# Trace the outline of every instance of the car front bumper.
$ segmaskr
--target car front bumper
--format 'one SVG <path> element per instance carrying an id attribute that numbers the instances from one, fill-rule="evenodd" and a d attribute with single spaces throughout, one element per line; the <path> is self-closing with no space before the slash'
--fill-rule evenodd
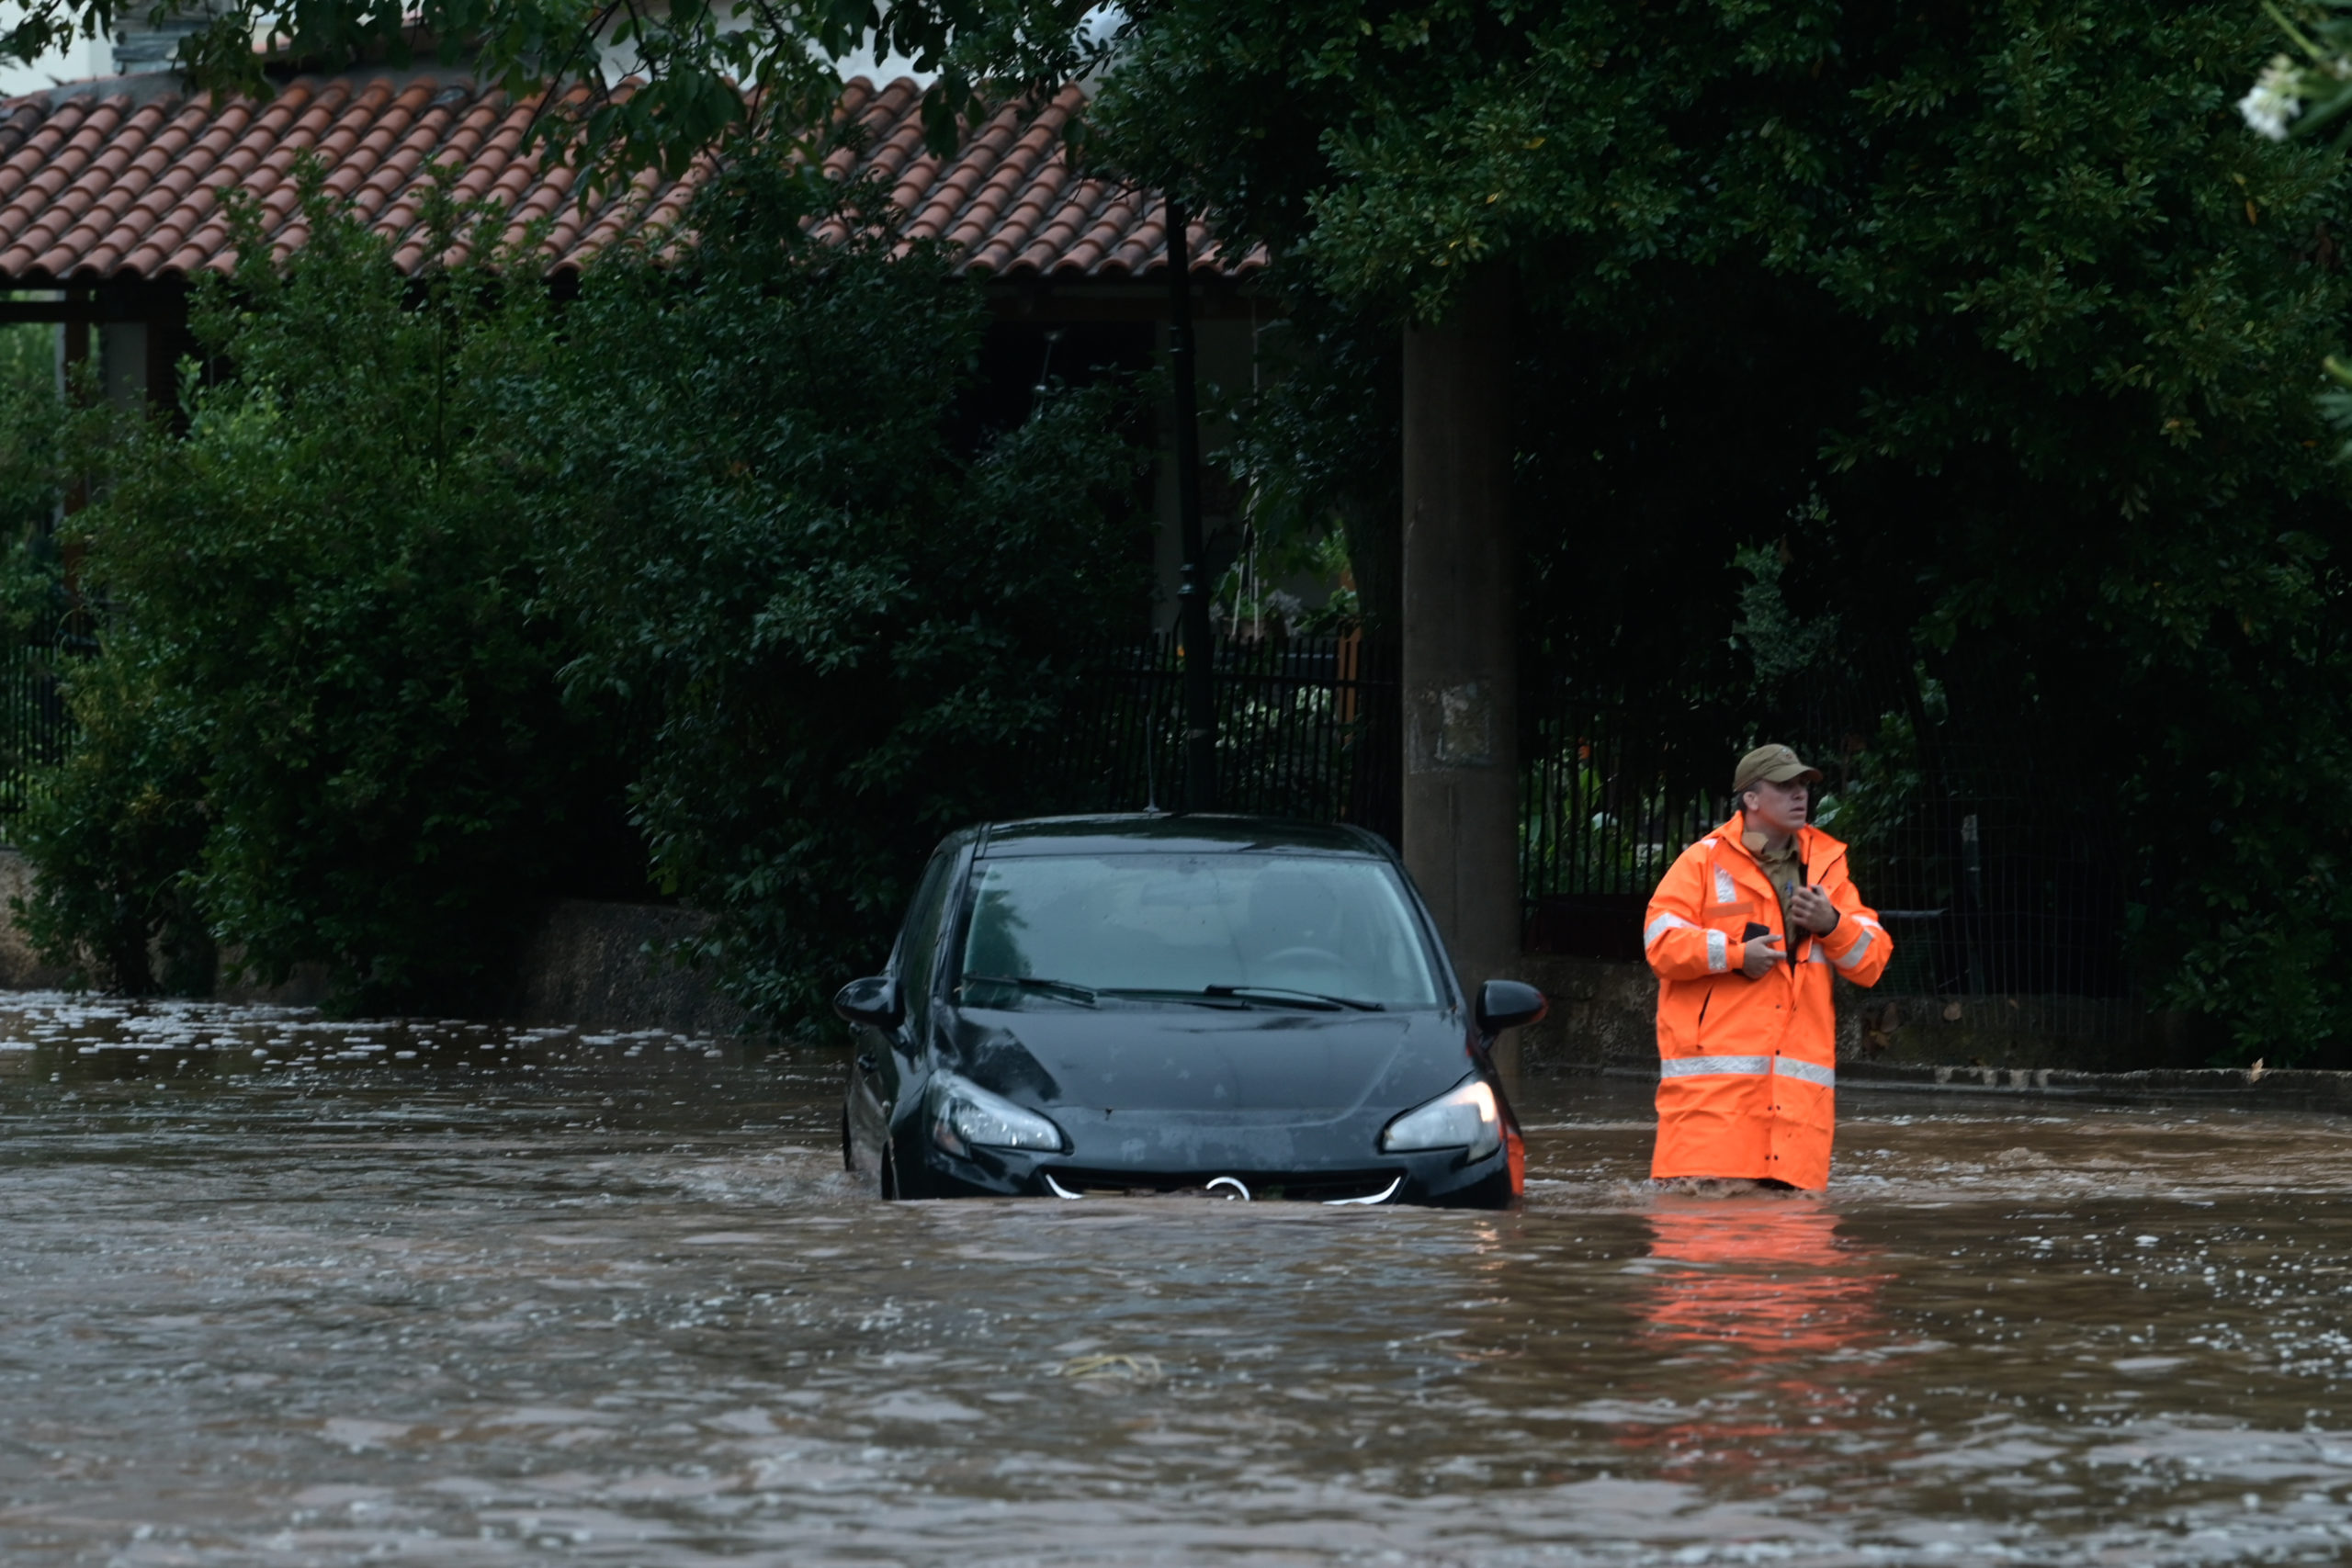
<path id="1" fill-rule="evenodd" d="M 899 1194 L 905 1198 L 1000 1197 L 1200 1196 L 1213 1199 L 1503 1208 L 1515 1198 L 1508 1146 L 1478 1160 L 1467 1160 L 1460 1148 L 1379 1156 L 1343 1167 L 1306 1169 L 1175 1170 L 1135 1168 L 1077 1160 L 1069 1156 L 975 1147 L 966 1156 L 954 1155 L 925 1139 L 907 1138 L 897 1152 Z"/>

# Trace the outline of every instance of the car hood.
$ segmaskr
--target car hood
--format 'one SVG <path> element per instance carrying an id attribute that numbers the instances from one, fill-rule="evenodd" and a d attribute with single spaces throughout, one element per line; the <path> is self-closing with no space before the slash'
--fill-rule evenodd
<path id="1" fill-rule="evenodd" d="M 1389 1115 L 1444 1091 L 1470 1070 L 1463 1020 L 1449 1012 L 1339 1013 L 1269 1008 L 1225 1009 L 1177 1006 L 1162 1009 L 959 1010 L 942 1044 L 944 1064 L 999 1094 L 1051 1112 L 1204 1117 L 1244 1122 L 1329 1120 L 1372 1111 Z"/>

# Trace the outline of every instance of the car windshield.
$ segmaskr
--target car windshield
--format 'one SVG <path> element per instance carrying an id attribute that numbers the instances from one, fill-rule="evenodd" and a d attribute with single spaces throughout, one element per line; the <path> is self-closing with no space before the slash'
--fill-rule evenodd
<path id="1" fill-rule="evenodd" d="M 961 969 L 969 999 L 994 1005 L 1066 1005 L 1089 999 L 1089 993 L 1177 993 L 1283 1004 L 1410 1008 L 1438 1006 L 1442 998 L 1397 873 L 1382 861 L 1241 852 L 1144 853 L 1020 857 L 983 861 L 975 880 Z"/>

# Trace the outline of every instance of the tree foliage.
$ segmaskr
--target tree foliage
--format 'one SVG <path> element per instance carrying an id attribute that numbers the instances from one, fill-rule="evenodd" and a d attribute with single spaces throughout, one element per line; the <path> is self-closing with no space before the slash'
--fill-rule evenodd
<path id="1" fill-rule="evenodd" d="M 1924 656 L 1967 746 L 2032 761 L 2035 787 L 2107 820 L 2143 984 L 2154 999 L 2225 1018 L 2245 1053 L 2309 1059 L 2352 1047 L 2337 973 L 2352 925 L 2340 870 L 2352 845 L 2326 800 L 2352 739 L 2346 705 L 2345 487 L 2313 410 L 2318 365 L 2351 300 L 2337 258 L 2346 186 L 2335 158 L 2245 136 L 2232 106 L 2267 29 L 2243 6 L 1999 3 L 1926 8 L 1860 4 L 1532 6 L 1498 0 L 1376 7 L 1344 0 L 1238 12 L 1200 0 L 1149 5 L 1096 102 L 1096 153 L 1148 181 L 1181 184 L 1242 237 L 1268 243 L 1297 294 L 1352 310 L 1366 338 L 1443 311 L 1463 288 L 1510 288 L 1520 302 L 1521 491 L 1532 691 L 1562 668 L 1668 693 L 1744 690 L 1738 550 L 1781 541 L 1791 603 L 1843 628 L 1830 664 L 1908 673 Z"/>
<path id="2" fill-rule="evenodd" d="M 995 96 L 1032 96 L 1075 78 L 1104 56 L 1109 39 L 1095 0 L 787 0 L 746 6 L 681 0 L 17 0 L 0 31 L 0 60 L 29 63 L 79 38 L 108 36 L 130 15 L 201 17 L 175 47 L 175 64 L 197 89 L 272 96 L 271 63 L 296 61 L 335 67 L 370 58 L 404 69 L 421 53 L 469 65 L 517 97 L 553 88 L 530 132 L 547 152 L 584 164 L 600 181 L 658 165 L 676 175 L 716 144 L 739 138 L 772 144 L 816 136 L 840 87 L 832 61 L 863 50 L 910 59 L 933 77 L 922 105 L 927 137 L 936 152 L 954 145 L 958 125 Z"/>
<path id="3" fill-rule="evenodd" d="M 69 407 L 57 364 L 57 328 L 38 322 L 0 327 L 0 637 L 14 641 L 46 641 L 55 630 L 61 609 L 51 526 L 68 495 L 87 483 L 90 453 L 104 444 L 111 420 L 77 384 L 77 401 Z M 24 760 L 9 756 L 12 766 Z"/>

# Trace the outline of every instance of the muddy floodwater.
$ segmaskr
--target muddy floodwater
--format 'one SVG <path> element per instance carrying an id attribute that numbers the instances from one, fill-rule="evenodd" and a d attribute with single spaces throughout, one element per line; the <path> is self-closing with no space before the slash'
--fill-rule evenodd
<path id="1" fill-rule="evenodd" d="M 2352 1122 L 2319 1117 L 1849 1090 L 1829 1198 L 1657 1196 L 1645 1188 L 1646 1091 L 1611 1079 L 1544 1081 L 1529 1093 L 1531 1201 L 1506 1214 L 1167 1200 L 879 1204 L 840 1171 L 834 1056 L 755 1054 L 675 1037 L 487 1029 L 458 1022 L 329 1023 L 296 1011 L 0 999 L 0 1562 L 8 1564 L 911 1564 L 2188 1563 L 2352 1560 Z"/>

